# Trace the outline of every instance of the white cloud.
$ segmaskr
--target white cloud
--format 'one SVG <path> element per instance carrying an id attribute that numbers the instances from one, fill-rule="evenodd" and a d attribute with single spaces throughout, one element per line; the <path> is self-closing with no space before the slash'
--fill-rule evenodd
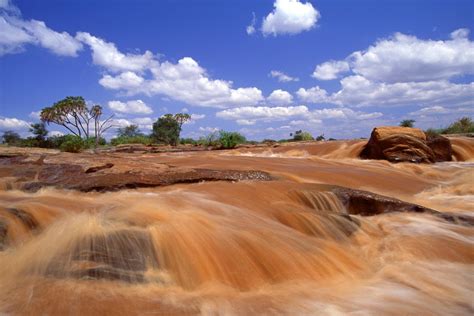
<path id="1" fill-rule="evenodd" d="M 145 80 L 145 79 L 139 76 L 133 72 L 128 71 L 120 74 L 120 75 L 113 77 L 110 75 L 105 75 L 98 81 L 103 87 L 111 89 L 133 91 L 140 87 Z"/>
<path id="2" fill-rule="evenodd" d="M 314 78 L 322 80 L 332 80 L 337 78 L 341 74 L 349 71 L 350 69 L 349 64 L 345 61 L 330 61 L 319 65 L 316 67 L 312 75 Z"/>
<path id="3" fill-rule="evenodd" d="M 153 110 L 141 100 L 132 100 L 124 102 L 118 101 L 109 101 L 108 103 L 108 107 L 112 110 L 116 112 L 132 114 L 150 114 L 154 111 Z"/>
<path id="4" fill-rule="evenodd" d="M 261 90 L 254 87 L 232 89 L 232 81 L 216 80 L 210 79 L 205 70 L 193 59 L 189 57 L 184 57 L 175 64 L 167 61 L 160 64 L 157 61 L 150 69 L 153 78 L 145 79 L 131 72 L 121 74 L 117 76 L 106 75 L 100 80 L 100 84 L 107 88 L 118 90 L 126 90 L 130 95 L 141 93 L 148 95 L 163 95 L 176 100 L 184 102 L 188 104 L 208 107 L 223 108 L 233 106 L 254 105 L 264 100 Z"/>
<path id="5" fill-rule="evenodd" d="M 29 129 L 30 127 L 30 123 L 20 119 L 14 118 L 0 118 L 0 130 L 3 131 L 11 130 L 16 131 L 25 131 Z"/>
<path id="6" fill-rule="evenodd" d="M 325 90 L 317 86 L 309 89 L 300 88 L 296 93 L 301 101 L 313 103 L 330 103 L 339 105 L 352 107 L 373 106 L 385 106 L 424 105 L 436 103 L 450 104 L 451 106 L 467 104 L 471 104 L 474 97 L 474 83 L 460 84 L 455 84 L 448 81 L 407 82 L 395 83 L 381 83 L 373 82 L 361 76 L 349 76 L 341 80 L 341 90 L 329 95 Z"/>
<path id="7" fill-rule="evenodd" d="M 13 5 L 12 1 L 8 0 L 0 0 L 0 9 L 4 10 L 14 15 L 18 15 L 20 14 L 20 10 L 14 5 Z"/>
<path id="8" fill-rule="evenodd" d="M 462 84 L 456 84 L 445 81 L 412 82 L 390 83 L 374 83 L 361 76 L 350 76 L 341 80 L 342 89 L 330 96 L 332 103 L 344 105 L 363 106 L 379 105 L 388 106 L 415 105 L 423 105 L 436 103 L 455 104 L 472 103 L 474 96 L 474 83 Z"/>
<path id="9" fill-rule="evenodd" d="M 321 14 L 316 10 L 310 2 L 302 3 L 298 0 L 275 0 L 274 5 L 274 10 L 265 17 L 262 24 L 262 31 L 264 35 L 269 35 L 271 34 L 275 36 L 281 34 L 297 34 L 309 30 L 315 26 Z"/>
<path id="10" fill-rule="evenodd" d="M 216 113 L 216 117 L 229 120 L 236 120 L 237 123 L 241 125 L 250 125 L 254 124 L 258 120 L 262 120 L 267 122 L 271 121 L 275 121 L 286 120 L 292 117 L 298 117 L 308 115 L 309 111 L 307 107 L 302 105 L 303 106 L 277 107 L 271 107 L 263 106 L 253 107 L 249 106 L 230 109 L 224 110 Z"/>
<path id="11" fill-rule="evenodd" d="M 328 101 L 328 95 L 327 91 L 319 87 L 320 86 L 316 86 L 309 89 L 300 88 L 296 93 L 300 100 L 304 102 L 313 103 L 324 103 Z"/>
<path id="12" fill-rule="evenodd" d="M 280 89 L 277 89 L 272 92 L 267 98 L 267 102 L 271 104 L 278 105 L 288 105 L 292 103 L 293 99 L 292 95 L 288 92 Z"/>
<path id="13" fill-rule="evenodd" d="M 439 105 L 433 105 L 435 106 L 430 106 L 422 108 L 419 110 L 409 113 L 409 115 L 423 117 L 436 115 L 443 114 L 454 114 L 463 113 L 465 114 L 470 113 L 474 113 L 474 108 L 472 107 L 447 108 L 443 106 Z"/>
<path id="14" fill-rule="evenodd" d="M 29 115 L 29 116 L 31 119 L 40 120 L 40 117 L 41 111 L 32 111 Z"/>
<path id="15" fill-rule="evenodd" d="M 288 125 L 297 125 L 306 126 L 314 124 L 319 124 L 324 120 L 350 121 L 359 120 L 369 120 L 379 118 L 384 115 L 379 112 L 374 112 L 370 113 L 355 111 L 348 108 L 327 108 L 310 110 L 307 106 L 301 105 L 300 106 L 278 107 L 268 107 L 264 106 L 256 107 L 243 107 L 224 110 L 216 113 L 216 117 L 228 120 L 233 120 L 240 125 L 254 125 L 258 122 L 266 123 L 280 121 L 290 121 Z"/>
<path id="16" fill-rule="evenodd" d="M 194 121 L 203 119 L 207 116 L 204 114 L 191 114 L 191 120 L 195 120 Z"/>
<path id="17" fill-rule="evenodd" d="M 128 71 L 139 72 L 143 71 L 148 68 L 156 62 L 152 53 L 148 51 L 141 55 L 139 54 L 122 54 L 117 48 L 114 43 L 108 42 L 100 38 L 94 36 L 86 32 L 77 32 L 76 39 L 88 45 L 92 51 L 92 56 L 94 64 L 101 66 L 112 72 Z"/>
<path id="18" fill-rule="evenodd" d="M 295 77 L 292 77 L 280 71 L 274 70 L 272 70 L 269 74 L 270 77 L 275 78 L 280 82 L 284 82 L 299 81 L 299 78 Z"/>
<path id="19" fill-rule="evenodd" d="M 204 132 L 211 133 L 216 132 L 220 130 L 220 128 L 216 127 L 199 127 L 199 131 Z"/>
<path id="20" fill-rule="evenodd" d="M 250 25 L 247 26 L 246 29 L 247 34 L 250 35 L 254 34 L 256 31 L 255 27 L 256 21 L 256 17 L 254 11 L 252 14 L 253 17 L 251 22 Z"/>
<path id="21" fill-rule="evenodd" d="M 454 31 L 450 34 L 452 39 L 467 39 L 470 32 L 470 30 L 466 28 L 462 28 Z"/>
<path id="22" fill-rule="evenodd" d="M 57 32 L 47 27 L 45 23 L 41 21 L 33 20 L 26 21 L 16 16 L 12 16 L 4 13 L 0 18 L 0 56 L 5 54 L 21 52 L 24 48 L 24 45 L 29 44 L 41 46 L 49 50 L 58 55 L 75 57 L 82 48 L 82 44 L 76 40 L 66 32 Z"/>
<path id="23" fill-rule="evenodd" d="M 353 72 L 373 81 L 394 82 L 429 81 L 448 79 L 455 76 L 474 73 L 474 43 L 467 38 L 469 31 L 465 29 L 460 29 L 452 32 L 450 40 L 423 40 L 413 36 L 397 33 L 393 37 L 379 41 L 364 51 L 356 51 L 349 57 Z"/>

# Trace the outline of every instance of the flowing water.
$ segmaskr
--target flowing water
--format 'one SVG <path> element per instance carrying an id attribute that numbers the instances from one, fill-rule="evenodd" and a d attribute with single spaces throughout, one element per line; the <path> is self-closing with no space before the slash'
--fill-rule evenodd
<path id="1" fill-rule="evenodd" d="M 279 179 L 267 182 L 210 182 L 104 193 L 84 193 L 47 188 L 32 194 L 12 189 L 0 191 L 0 220 L 9 224 L 6 233 L 7 246 L 0 253 L 0 314 L 25 315 L 185 315 L 190 314 L 219 315 L 472 315 L 474 311 L 474 231 L 473 227 L 450 223 L 428 214 L 408 213 L 392 213 L 374 216 L 347 216 L 344 207 L 334 194 L 320 189 L 319 184 L 324 183 L 371 191 L 446 212 L 471 214 L 474 209 L 474 162 L 474 144 L 471 140 L 454 139 L 455 161 L 431 165 L 393 164 L 382 161 L 363 161 L 356 158 L 363 142 L 335 142 L 318 145 L 304 145 L 266 149 L 242 149 L 226 152 L 179 153 L 154 155 L 155 159 L 178 166 L 244 168 L 268 171 Z"/>

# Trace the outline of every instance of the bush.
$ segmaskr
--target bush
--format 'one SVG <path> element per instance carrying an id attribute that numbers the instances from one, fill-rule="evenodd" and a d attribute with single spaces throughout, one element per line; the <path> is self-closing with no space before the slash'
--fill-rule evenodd
<path id="1" fill-rule="evenodd" d="M 296 131 L 293 138 L 296 141 L 309 141 L 314 139 L 310 133 L 299 130 L 300 131 Z"/>
<path id="2" fill-rule="evenodd" d="M 208 147 L 209 146 L 217 147 L 220 146 L 219 138 L 219 134 L 216 132 L 214 132 L 209 134 L 206 136 L 200 137 L 197 141 L 197 145 Z"/>
<path id="3" fill-rule="evenodd" d="M 181 144 L 185 144 L 196 145 L 197 143 L 197 141 L 191 138 L 181 138 L 179 143 Z"/>
<path id="4" fill-rule="evenodd" d="M 246 138 L 244 136 L 237 132 L 232 132 L 220 131 L 219 134 L 219 142 L 222 148 L 229 149 L 234 148 L 239 144 L 241 144 L 246 142 Z"/>
<path id="5" fill-rule="evenodd" d="M 64 141 L 61 144 L 59 148 L 63 151 L 67 152 L 76 153 L 80 152 L 85 146 L 84 141 L 83 139 L 77 136 L 69 135 L 65 135 L 67 136 L 63 136 Z"/>
<path id="6" fill-rule="evenodd" d="M 95 137 L 90 137 L 84 140 L 84 148 L 88 149 L 96 147 L 95 146 L 95 141 L 96 141 Z M 105 138 L 101 137 L 100 136 L 98 144 L 99 146 L 103 146 L 107 144 Z"/>
<path id="7" fill-rule="evenodd" d="M 115 146 L 123 144 L 140 144 L 149 145 L 152 143 L 152 139 L 148 136 L 142 135 L 137 135 L 135 136 L 122 136 L 115 138 L 111 139 L 111 145 Z"/>
<path id="8" fill-rule="evenodd" d="M 474 123 L 471 118 L 467 117 L 462 117 L 443 130 L 442 129 L 442 134 L 455 134 L 470 133 L 474 133 Z"/>

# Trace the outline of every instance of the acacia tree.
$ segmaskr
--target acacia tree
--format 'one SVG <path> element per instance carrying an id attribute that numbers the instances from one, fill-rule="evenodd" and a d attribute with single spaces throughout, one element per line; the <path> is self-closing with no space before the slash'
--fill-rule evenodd
<path id="1" fill-rule="evenodd" d="M 86 104 L 84 98 L 79 96 L 75 97 L 70 96 L 53 104 L 52 106 L 44 108 L 41 112 L 40 117 L 43 122 L 49 124 L 53 123 L 62 126 L 68 130 L 73 134 L 79 137 L 86 139 L 90 137 L 90 126 L 92 122 L 94 128 L 95 144 L 96 148 L 102 134 L 107 130 L 112 127 L 112 115 L 102 122 L 101 117 L 103 113 L 101 105 L 94 105 L 89 110 Z"/>

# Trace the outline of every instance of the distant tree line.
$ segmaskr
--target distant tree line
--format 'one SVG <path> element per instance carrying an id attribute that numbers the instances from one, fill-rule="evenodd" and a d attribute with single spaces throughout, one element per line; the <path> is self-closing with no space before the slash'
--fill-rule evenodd
<path id="1" fill-rule="evenodd" d="M 113 115 L 102 120 L 103 111 L 101 105 L 95 105 L 88 107 L 83 97 L 68 97 L 55 103 L 51 106 L 43 108 L 40 114 L 41 123 L 30 124 L 30 132 L 34 135 L 23 139 L 18 133 L 11 131 L 5 131 L 1 137 L 2 143 L 15 146 L 30 147 L 57 148 L 69 152 L 78 152 L 84 149 L 96 148 L 108 144 L 103 136 L 106 131 L 113 127 Z M 220 131 L 201 138 L 197 140 L 189 139 L 180 139 L 183 124 L 191 120 L 191 116 L 185 112 L 176 114 L 166 114 L 156 120 L 153 124 L 151 133 L 147 135 L 141 132 L 137 124 L 117 128 L 117 137 L 111 139 L 110 144 L 114 145 L 139 143 L 147 145 L 154 144 L 161 144 L 175 146 L 179 144 L 187 144 L 225 148 L 233 148 L 238 145 L 246 142 L 245 137 L 237 132 Z M 47 125 L 56 124 L 66 129 L 71 134 L 58 136 L 48 136 Z"/>

